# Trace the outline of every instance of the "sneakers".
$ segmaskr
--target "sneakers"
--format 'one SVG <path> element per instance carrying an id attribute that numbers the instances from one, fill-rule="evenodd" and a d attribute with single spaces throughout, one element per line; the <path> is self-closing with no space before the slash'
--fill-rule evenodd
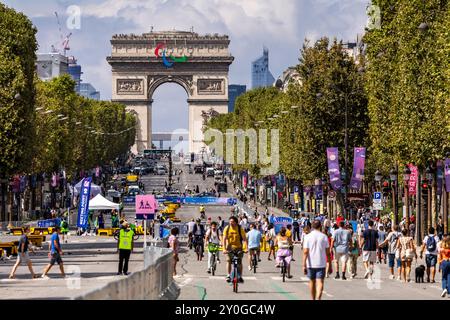
<path id="1" fill-rule="evenodd" d="M 44 279 L 50 279 L 48 276 L 43 274 L 42 276 L 41 274 L 41 278 Z"/>
<path id="2" fill-rule="evenodd" d="M 366 271 L 364 277 L 364 279 L 368 279 L 369 275 L 370 275 L 370 271 Z"/>
<path id="3" fill-rule="evenodd" d="M 441 294 L 441 297 L 445 297 L 446 296 L 448 292 L 447 289 L 444 289 Z"/>
<path id="4" fill-rule="evenodd" d="M 231 278 L 230 275 L 227 275 L 226 278 L 226 282 L 229 282 L 227 283 L 231 282 Z"/>
<path id="5" fill-rule="evenodd" d="M 252 270 L 252 266 L 248 266 L 248 270 L 251 271 Z"/>
<path id="6" fill-rule="evenodd" d="M 394 275 L 390 275 L 389 278 L 389 279 L 394 280 L 395 278 L 395 276 Z"/>
<path id="7" fill-rule="evenodd" d="M 238 280 L 239 283 L 244 283 L 244 280 L 241 276 Z"/>
<path id="8" fill-rule="evenodd" d="M 209 269 L 207 269 L 207 273 L 210 274 L 211 272 L 211 270 Z"/>
<path id="9" fill-rule="evenodd" d="M 397 276 L 396 280 L 399 281 L 401 281 L 401 277 L 399 276 Z"/>

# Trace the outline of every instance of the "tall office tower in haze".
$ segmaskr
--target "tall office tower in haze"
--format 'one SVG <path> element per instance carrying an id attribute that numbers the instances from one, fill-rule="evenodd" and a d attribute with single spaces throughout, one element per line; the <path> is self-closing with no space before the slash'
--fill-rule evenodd
<path id="1" fill-rule="evenodd" d="M 254 61 L 252 63 L 252 89 L 260 87 L 265 87 L 272 86 L 275 80 L 269 69 L 269 51 L 265 46 L 263 49 L 263 55 Z"/>

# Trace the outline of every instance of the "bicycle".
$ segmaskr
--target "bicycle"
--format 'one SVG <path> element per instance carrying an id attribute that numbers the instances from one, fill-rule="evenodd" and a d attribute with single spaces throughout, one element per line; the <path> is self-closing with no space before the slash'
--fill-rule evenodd
<path id="1" fill-rule="evenodd" d="M 197 255 L 197 260 L 200 261 L 202 260 L 203 256 L 203 252 L 204 248 L 203 239 L 201 236 L 195 236 L 194 242 L 195 244 L 195 251 Z"/>
<path id="2" fill-rule="evenodd" d="M 216 275 L 215 274 L 216 267 L 217 261 L 217 253 L 220 249 L 220 245 L 212 243 L 209 243 L 208 246 L 208 250 L 212 255 L 212 260 L 210 266 L 210 268 L 212 276 Z"/>
<path id="3" fill-rule="evenodd" d="M 239 256 L 242 252 L 243 251 L 239 251 L 233 250 L 235 251 L 231 251 L 232 257 L 232 270 L 231 277 L 233 288 L 233 292 L 238 293 L 238 286 L 239 280 L 241 276 L 239 273 L 239 260 L 240 260 Z"/>
<path id="4" fill-rule="evenodd" d="M 258 262 L 257 249 L 253 249 L 252 252 L 253 250 L 252 257 L 252 262 L 253 272 L 256 273 L 257 264 Z"/>
<path id="5" fill-rule="evenodd" d="M 285 261 L 286 256 L 280 256 L 281 260 L 282 259 L 280 267 L 282 276 L 282 281 L 285 282 L 286 275 L 287 271 L 287 266 L 286 259 Z"/>

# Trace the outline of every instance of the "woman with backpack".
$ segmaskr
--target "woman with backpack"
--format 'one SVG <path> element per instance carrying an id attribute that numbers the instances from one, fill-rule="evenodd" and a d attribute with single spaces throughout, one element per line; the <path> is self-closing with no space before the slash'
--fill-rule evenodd
<path id="1" fill-rule="evenodd" d="M 415 245 L 414 241 L 412 237 L 408 236 L 408 230 L 403 228 L 402 233 L 402 237 L 397 240 L 397 247 L 400 252 L 401 264 L 402 273 L 404 282 L 406 283 L 411 281 L 410 277 L 412 260 L 415 258 L 417 259 L 417 254 Z"/>
<path id="2" fill-rule="evenodd" d="M 399 231 L 399 226 L 392 226 L 391 231 L 383 242 L 378 245 L 381 247 L 387 246 L 388 265 L 390 270 L 391 276 L 390 274 L 390 279 L 395 279 L 394 266 L 395 262 L 398 271 L 398 275 L 397 280 L 401 280 L 401 260 L 399 254 L 400 254 L 397 245 L 398 239 L 403 235 Z"/>

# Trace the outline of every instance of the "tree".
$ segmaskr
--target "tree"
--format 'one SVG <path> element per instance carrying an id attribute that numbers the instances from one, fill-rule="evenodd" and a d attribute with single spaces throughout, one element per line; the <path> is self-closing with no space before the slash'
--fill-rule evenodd
<path id="1" fill-rule="evenodd" d="M 29 19 L 24 15 L 13 10 L 0 3 L 0 144 L 1 148 L 0 157 L 0 173 L 3 178 L 14 173 L 23 171 L 30 165 L 34 131 L 34 115 L 33 111 L 35 94 L 34 86 L 35 54 L 37 47 L 35 36 L 36 30 Z"/>
<path id="2" fill-rule="evenodd" d="M 322 38 L 310 46 L 308 41 L 304 44 L 297 68 L 301 82 L 290 86 L 288 92 L 292 104 L 298 106 L 294 116 L 290 115 L 283 120 L 286 127 L 286 133 L 283 137 L 282 170 L 290 176 L 312 182 L 316 178 L 327 177 L 327 168 L 326 147 L 339 147 L 341 163 L 343 158 L 345 131 L 345 107 L 347 99 L 349 163 L 351 163 L 353 147 L 366 146 L 367 142 L 366 130 L 368 125 L 367 104 L 362 77 L 358 72 L 358 67 L 350 56 L 343 49 L 342 44 L 334 40 L 331 46 L 328 38 Z"/>

